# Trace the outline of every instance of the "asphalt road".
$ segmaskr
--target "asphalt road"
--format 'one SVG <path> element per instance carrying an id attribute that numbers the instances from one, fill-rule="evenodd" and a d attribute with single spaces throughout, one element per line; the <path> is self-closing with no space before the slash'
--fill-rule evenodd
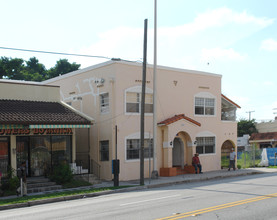
<path id="1" fill-rule="evenodd" d="M 183 184 L 166 187 L 129 192 L 119 193 L 97 197 L 35 206 L 2 211 L 0 211 L 0 219 L 14 219 L 27 220 L 37 219 L 41 220 L 46 219 L 105 219 L 130 220 L 141 219 L 145 220 L 150 219 L 239 219 L 260 219 L 277 219 L 277 178 L 276 174 L 268 173 L 270 174 L 263 174 L 200 182 Z"/>

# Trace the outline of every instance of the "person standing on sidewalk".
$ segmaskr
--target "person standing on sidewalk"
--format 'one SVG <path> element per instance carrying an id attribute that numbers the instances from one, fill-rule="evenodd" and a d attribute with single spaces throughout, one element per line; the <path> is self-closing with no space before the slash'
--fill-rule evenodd
<path id="1" fill-rule="evenodd" d="M 22 178 L 22 191 L 21 193 L 21 188 L 20 186 L 17 190 L 17 195 L 23 194 L 21 195 L 26 196 L 27 194 L 27 186 L 26 171 L 26 161 L 25 161 L 23 162 L 22 163 L 19 169 L 20 171 L 20 178 Z"/>
<path id="2" fill-rule="evenodd" d="M 236 168 L 235 166 L 236 156 L 236 151 L 235 153 L 234 148 L 231 148 L 231 150 L 229 158 L 230 160 L 228 172 L 229 170 L 230 172 L 231 166 L 235 172 Z"/>

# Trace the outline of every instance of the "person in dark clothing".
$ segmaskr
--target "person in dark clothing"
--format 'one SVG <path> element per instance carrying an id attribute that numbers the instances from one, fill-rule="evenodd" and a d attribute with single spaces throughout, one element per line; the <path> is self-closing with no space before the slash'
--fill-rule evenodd
<path id="1" fill-rule="evenodd" d="M 19 169 L 20 178 L 22 178 L 22 195 L 25 196 L 27 195 L 27 187 L 26 172 L 26 161 L 22 162 L 22 163 Z M 18 187 L 17 191 L 17 195 L 21 194 L 21 187 Z"/>
<path id="2" fill-rule="evenodd" d="M 194 166 L 195 170 L 195 174 L 197 174 L 198 172 L 198 168 L 199 170 L 200 175 L 201 173 L 202 175 L 202 165 L 201 165 L 199 157 L 198 158 L 199 154 L 197 152 L 192 159 L 192 165 Z"/>

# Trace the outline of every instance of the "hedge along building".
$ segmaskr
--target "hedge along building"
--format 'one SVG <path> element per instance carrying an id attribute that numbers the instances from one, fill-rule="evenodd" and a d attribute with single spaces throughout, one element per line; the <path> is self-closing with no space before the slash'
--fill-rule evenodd
<path id="1" fill-rule="evenodd" d="M 232 148 L 236 148 L 237 131 L 236 114 L 236 109 L 240 107 L 221 93 L 221 75 L 210 73 L 159 66 L 157 66 L 157 152 L 156 159 L 159 175 L 166 176 L 177 175 L 177 167 L 186 168 L 186 165 L 191 165 L 193 154 L 199 152 L 204 171 L 221 170 L 221 156 Z M 140 179 L 139 143 L 140 135 L 140 119 L 142 64 L 113 60 L 63 75 L 43 82 L 44 84 L 61 86 L 61 96 L 62 100 L 95 119 L 95 124 L 91 130 L 92 143 L 91 158 L 100 168 L 100 179 L 113 179 L 111 160 L 117 157 L 120 161 L 120 180 Z M 153 67 L 148 64 L 146 81 L 145 128 L 145 153 L 144 176 L 149 178 L 149 172 L 153 167 L 153 150 L 151 146 L 151 142 L 153 131 Z"/>
<path id="2" fill-rule="evenodd" d="M 81 128 L 89 129 L 93 122 L 93 119 L 76 110 L 64 103 L 60 101 L 60 90 L 59 86 L 48 86 L 30 82 L 7 80 L 0 80 L 0 170 L 5 178 L 9 166 L 16 170 L 24 160 L 27 163 L 27 176 L 46 176 L 50 171 L 61 163 L 71 163 L 75 161 L 76 155 L 76 129 Z"/>

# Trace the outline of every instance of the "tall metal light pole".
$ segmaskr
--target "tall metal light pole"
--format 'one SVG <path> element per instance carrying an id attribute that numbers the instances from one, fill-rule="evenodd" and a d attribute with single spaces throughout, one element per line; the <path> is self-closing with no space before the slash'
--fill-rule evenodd
<path id="1" fill-rule="evenodd" d="M 152 178 L 154 179 L 158 178 L 157 163 L 156 161 L 157 157 L 157 149 L 156 151 L 157 145 L 156 147 L 157 139 L 157 127 L 156 129 L 157 123 L 157 96 L 156 79 L 157 59 L 157 0 L 154 0 L 154 53 L 153 72 L 153 165 Z"/>

